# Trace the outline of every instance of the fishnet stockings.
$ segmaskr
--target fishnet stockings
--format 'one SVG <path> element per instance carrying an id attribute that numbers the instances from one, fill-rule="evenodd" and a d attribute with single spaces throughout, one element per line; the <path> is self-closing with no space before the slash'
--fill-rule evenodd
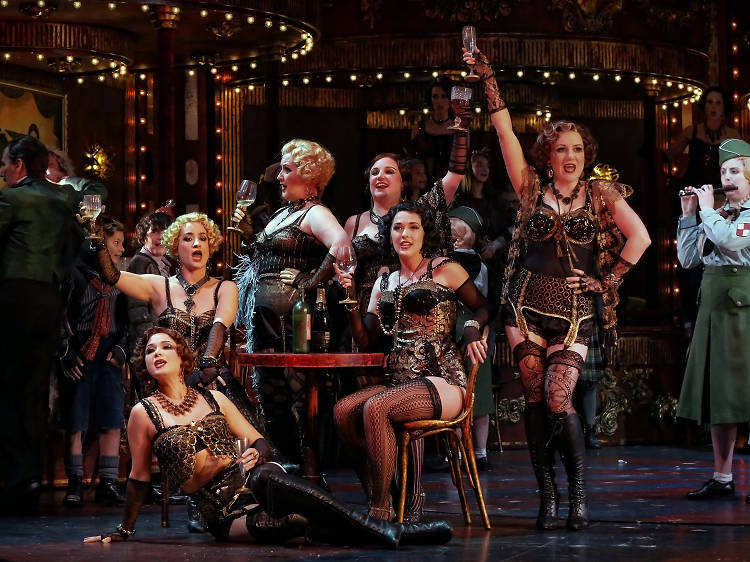
<path id="1" fill-rule="evenodd" d="M 396 471 L 397 449 L 396 437 L 393 424 L 432 418 L 435 407 L 426 382 L 414 380 L 384 390 L 368 399 L 364 409 L 365 443 L 373 481 L 372 499 L 370 509 L 370 515 L 382 517 L 391 510 L 390 485 Z"/>
<path id="2" fill-rule="evenodd" d="M 530 340 L 524 340 L 517 345 L 513 350 L 514 358 L 519 369 L 525 399 L 527 403 L 540 403 L 543 399 L 544 380 L 545 376 L 544 367 L 544 363 L 545 349 L 540 345 Z"/>
<path id="3" fill-rule="evenodd" d="M 565 413 L 569 414 L 575 412 L 572 402 L 573 393 L 581 370 L 584 364 L 584 358 L 576 352 L 569 349 L 554 351 L 548 357 L 545 391 L 548 410 L 552 415 Z"/>

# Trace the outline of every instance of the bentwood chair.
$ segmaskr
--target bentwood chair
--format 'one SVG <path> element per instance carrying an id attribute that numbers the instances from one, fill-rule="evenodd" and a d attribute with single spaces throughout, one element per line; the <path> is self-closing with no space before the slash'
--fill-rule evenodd
<path id="1" fill-rule="evenodd" d="M 486 509 L 476 464 L 473 441 L 473 415 L 474 393 L 479 364 L 473 364 L 468 377 L 463 407 L 460 413 L 452 420 L 419 420 L 400 424 L 400 437 L 399 441 L 401 478 L 400 495 L 397 513 L 397 522 L 403 522 L 407 486 L 402 484 L 406 482 L 409 456 L 409 445 L 411 441 L 421 439 L 433 435 L 440 435 L 443 439 L 448 458 L 453 484 L 457 488 L 466 524 L 471 525 L 471 518 L 463 482 L 461 467 L 462 460 L 469 484 L 474 490 L 480 513 L 485 528 L 490 530 L 490 522 Z M 487 337 L 487 328 L 485 327 L 483 338 Z"/>

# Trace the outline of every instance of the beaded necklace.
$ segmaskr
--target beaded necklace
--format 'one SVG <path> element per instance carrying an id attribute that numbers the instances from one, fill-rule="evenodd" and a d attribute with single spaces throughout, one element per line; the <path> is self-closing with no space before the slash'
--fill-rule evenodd
<path id="1" fill-rule="evenodd" d="M 319 202 L 319 198 L 316 194 L 307 198 L 291 201 L 287 205 L 287 216 L 291 215 L 291 214 L 304 208 L 307 203 L 312 202 Z"/>
<path id="2" fill-rule="evenodd" d="M 570 196 L 563 196 L 557 187 L 552 183 L 550 184 L 552 192 L 559 202 L 560 201 L 565 205 L 570 205 L 572 208 L 572 203 L 576 199 L 581 188 L 581 182 L 578 182 L 576 186 L 573 190 Z"/>
<path id="3" fill-rule="evenodd" d="M 198 291 L 210 278 L 208 271 L 200 280 L 193 284 L 189 284 L 184 278 L 180 271 L 175 276 L 185 292 L 187 296 L 186 300 L 183 302 L 186 308 L 186 312 L 192 316 L 191 311 L 195 303 L 193 297 Z"/>
<path id="4" fill-rule="evenodd" d="M 181 416 L 191 411 L 197 402 L 198 398 L 198 394 L 192 387 L 188 387 L 185 395 L 182 401 L 176 404 L 160 391 L 156 391 L 152 395 L 164 410 L 174 416 Z"/>

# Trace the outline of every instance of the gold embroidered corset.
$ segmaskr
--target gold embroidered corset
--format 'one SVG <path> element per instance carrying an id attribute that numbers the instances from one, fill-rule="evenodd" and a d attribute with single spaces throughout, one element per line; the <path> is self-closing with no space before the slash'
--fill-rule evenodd
<path id="1" fill-rule="evenodd" d="M 194 476 L 196 454 L 205 448 L 212 456 L 229 458 L 235 461 L 237 457 L 234 447 L 234 437 L 223 414 L 219 410 L 218 406 L 208 391 L 202 394 L 214 410 L 202 418 L 187 425 L 178 425 L 166 427 L 157 407 L 150 397 L 140 400 L 157 431 L 152 441 L 152 448 L 158 459 L 161 469 L 165 471 L 171 483 L 180 487 Z"/>
<path id="2" fill-rule="evenodd" d="M 441 377 L 451 384 L 466 387 L 466 377 L 460 352 L 454 338 L 458 310 L 455 292 L 427 278 L 405 286 L 395 291 L 383 290 L 379 306 L 382 324 L 388 331 L 395 326 L 395 339 L 393 349 L 388 353 L 386 365 L 386 380 L 388 384 L 398 384 L 417 377 L 428 376 Z M 387 287 L 387 274 L 383 278 Z M 395 319 L 397 308 L 400 314 Z M 397 307 L 395 300 L 397 296 L 399 302 Z"/>

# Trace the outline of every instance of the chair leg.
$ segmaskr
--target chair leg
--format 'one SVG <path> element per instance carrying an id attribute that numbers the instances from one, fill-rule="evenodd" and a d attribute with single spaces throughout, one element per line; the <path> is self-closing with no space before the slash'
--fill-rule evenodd
<path id="1" fill-rule="evenodd" d="M 491 527 L 483 496 L 476 463 L 473 446 L 473 433 L 470 426 L 464 428 L 463 435 L 465 440 L 464 447 L 467 451 L 467 456 L 469 480 L 473 486 L 480 513 L 485 529 L 490 529 Z"/>
<path id="2" fill-rule="evenodd" d="M 451 444 L 452 458 L 455 465 L 455 469 L 457 476 L 455 483 L 459 493 L 459 498 L 464 514 L 464 518 L 467 526 L 471 526 L 471 518 L 462 477 L 460 464 L 461 465 L 462 460 L 458 459 L 455 453 L 460 452 L 461 456 L 466 460 L 466 452 L 461 441 L 457 436 L 455 431 L 451 430 L 448 433 Z"/>
<path id="3" fill-rule="evenodd" d="M 410 435 L 408 431 L 402 431 L 401 436 L 401 475 L 398 508 L 397 511 L 397 522 L 402 524 L 404 516 L 406 498 L 407 484 L 406 486 L 409 457 L 409 449 Z"/>
<path id="4" fill-rule="evenodd" d="M 169 482 L 166 471 L 161 471 L 161 477 L 162 481 L 161 484 L 162 495 L 161 512 L 161 527 L 166 528 L 170 527 L 169 518 L 169 501 L 170 495 Z"/>

